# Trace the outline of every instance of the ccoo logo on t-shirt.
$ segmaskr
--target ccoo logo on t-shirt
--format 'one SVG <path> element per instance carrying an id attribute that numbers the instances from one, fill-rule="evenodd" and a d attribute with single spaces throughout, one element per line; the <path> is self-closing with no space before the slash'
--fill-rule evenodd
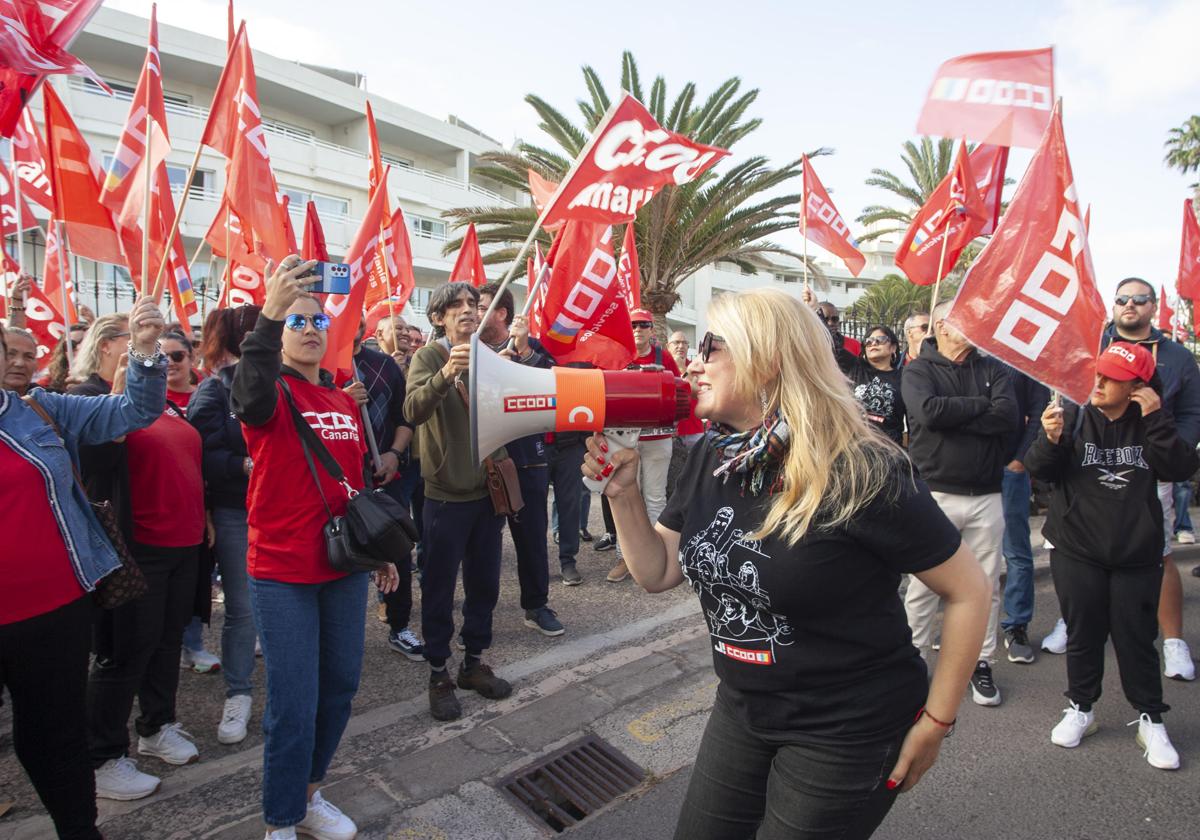
<path id="1" fill-rule="evenodd" d="M 325 440 L 330 441 L 359 440 L 358 424 L 352 416 L 337 411 L 321 412 L 308 411 L 301 414 L 314 431 Z"/>

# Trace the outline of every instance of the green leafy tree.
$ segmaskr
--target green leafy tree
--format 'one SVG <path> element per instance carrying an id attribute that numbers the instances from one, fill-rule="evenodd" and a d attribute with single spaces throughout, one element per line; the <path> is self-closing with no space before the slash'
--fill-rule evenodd
<path id="1" fill-rule="evenodd" d="M 864 295 L 848 308 L 846 313 L 849 318 L 861 324 L 882 324 L 890 326 L 900 325 L 914 311 L 930 311 L 932 287 L 915 285 L 899 274 L 889 274 L 869 288 Z M 951 299 L 957 288 L 957 282 L 946 278 L 939 286 L 939 302 Z"/>
<path id="2" fill-rule="evenodd" d="M 859 223 L 874 228 L 859 236 L 859 241 L 868 241 L 893 233 L 903 233 L 912 221 L 916 213 L 928 200 L 934 190 L 950 171 L 955 156 L 955 141 L 951 139 L 934 140 L 929 137 L 921 137 L 919 142 L 907 141 L 902 146 L 901 158 L 908 172 L 908 180 L 886 169 L 874 168 L 865 183 L 869 186 L 879 187 L 893 194 L 896 203 L 889 205 L 870 205 L 856 218 Z"/>
<path id="3" fill-rule="evenodd" d="M 1164 160 L 1167 165 L 1185 174 L 1200 171 L 1200 115 L 1193 115 L 1179 127 L 1170 129 L 1165 144 L 1167 151 Z M 1191 185 L 1200 200 L 1200 183 Z"/>
<path id="4" fill-rule="evenodd" d="M 750 272 L 769 265 L 768 255 L 784 254 L 803 260 L 801 255 L 770 242 L 768 236 L 797 227 L 800 196 L 779 189 L 800 174 L 799 159 L 773 168 L 765 157 L 753 156 L 740 160 L 728 159 L 688 184 L 663 188 L 639 213 L 634 225 L 641 273 L 641 300 L 655 316 L 661 332 L 665 316 L 679 299 L 677 288 L 684 279 L 706 265 L 721 261 L 731 262 Z M 730 77 L 706 97 L 699 96 L 695 83 L 687 82 L 671 100 L 665 78 L 656 76 L 646 98 L 635 58 L 627 50 L 622 56 L 620 88 L 643 102 L 659 124 L 702 143 L 730 149 L 760 126 L 761 118 L 747 116 L 758 90 L 742 91 L 742 80 Z M 520 142 L 513 151 L 486 153 L 474 173 L 528 194 L 527 169 L 554 181 L 562 180 L 613 99 L 593 67 L 582 67 L 587 96 L 576 103 L 582 119 L 579 125 L 534 93 L 526 96 L 552 146 Z M 511 262 L 534 224 L 538 213 L 531 207 L 490 207 L 458 207 L 443 214 L 460 228 L 475 222 L 480 242 L 498 246 L 483 258 L 490 264 Z M 822 286 L 826 279 L 812 259 L 809 270 Z M 461 238 L 445 244 L 446 255 L 460 248 Z M 548 248 L 551 236 L 543 230 L 537 237 Z M 808 153 L 810 158 L 831 152 L 823 148 Z M 613 243 L 622 242 L 623 230 L 615 230 Z"/>

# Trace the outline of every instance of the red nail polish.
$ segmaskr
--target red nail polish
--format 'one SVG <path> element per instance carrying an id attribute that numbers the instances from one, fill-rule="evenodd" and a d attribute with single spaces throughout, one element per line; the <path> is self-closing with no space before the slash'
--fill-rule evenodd
<path id="1" fill-rule="evenodd" d="M 886 784 L 887 788 L 890 790 L 894 789 L 901 783 L 895 780 L 889 779 Z"/>
<path id="2" fill-rule="evenodd" d="M 607 477 L 611 475 L 614 470 L 614 465 L 609 464 L 602 470 L 601 474 L 603 477 Z"/>
<path id="3" fill-rule="evenodd" d="M 606 463 L 606 459 L 602 456 L 597 456 L 596 459 L 599 464 L 603 465 Z"/>

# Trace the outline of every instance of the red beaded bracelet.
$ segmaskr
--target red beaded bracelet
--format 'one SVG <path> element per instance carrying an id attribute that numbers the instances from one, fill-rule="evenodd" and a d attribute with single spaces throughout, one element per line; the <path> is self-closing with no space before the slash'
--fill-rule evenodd
<path id="1" fill-rule="evenodd" d="M 914 722 L 918 721 L 922 716 L 926 717 L 936 724 L 947 729 L 952 729 L 956 724 L 956 718 L 948 723 L 941 720 L 929 713 L 925 707 L 922 707 L 917 714 Z"/>

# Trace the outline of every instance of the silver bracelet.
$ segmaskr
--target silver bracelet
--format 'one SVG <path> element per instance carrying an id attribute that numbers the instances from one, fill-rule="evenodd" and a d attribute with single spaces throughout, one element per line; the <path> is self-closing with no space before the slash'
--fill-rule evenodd
<path id="1" fill-rule="evenodd" d="M 156 340 L 154 353 L 149 355 L 143 354 L 137 351 L 131 341 L 127 347 L 128 355 L 131 361 L 142 365 L 146 367 L 152 367 L 162 358 L 161 343 Z"/>

